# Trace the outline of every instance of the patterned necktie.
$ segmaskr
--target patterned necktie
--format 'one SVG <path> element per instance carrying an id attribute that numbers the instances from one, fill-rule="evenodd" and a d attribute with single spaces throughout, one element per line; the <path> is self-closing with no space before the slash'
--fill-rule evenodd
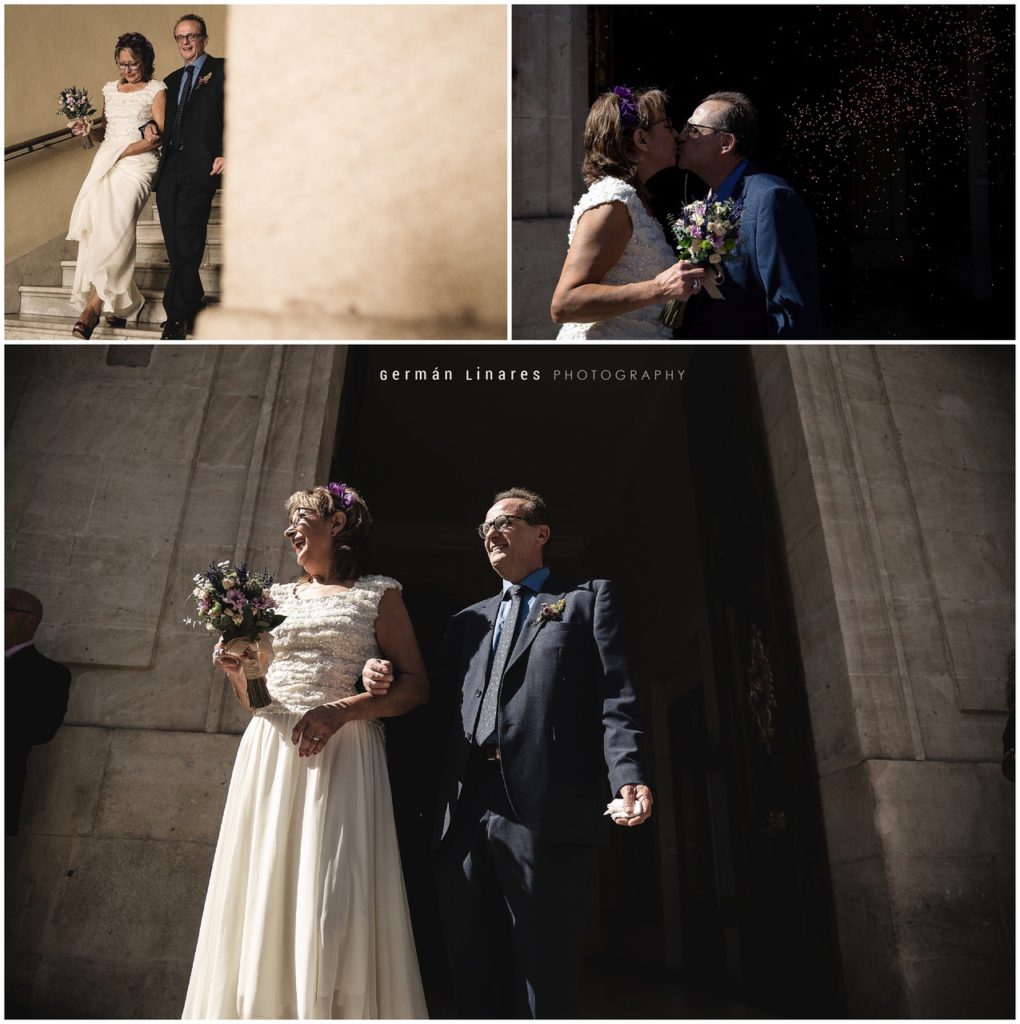
<path id="1" fill-rule="evenodd" d="M 182 126 L 184 110 L 190 96 L 192 77 L 195 70 L 194 65 L 187 65 L 185 69 L 185 79 L 183 91 L 175 113 L 172 135 L 173 141 L 173 148 L 179 151 L 183 149 Z"/>
<path id="2" fill-rule="evenodd" d="M 521 606 L 521 585 L 514 585 L 508 589 L 511 599 L 509 609 L 503 622 L 498 645 L 495 651 L 474 734 L 475 742 L 480 745 L 496 740 L 493 734 L 496 728 L 498 697 L 501 679 L 514 642 L 515 629 Z"/>

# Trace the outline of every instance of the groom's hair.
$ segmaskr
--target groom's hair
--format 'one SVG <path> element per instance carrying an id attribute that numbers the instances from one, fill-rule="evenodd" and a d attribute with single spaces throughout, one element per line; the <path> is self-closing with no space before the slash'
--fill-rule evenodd
<path id="1" fill-rule="evenodd" d="M 199 24 L 200 26 L 203 38 L 208 36 L 206 24 L 202 17 L 193 13 L 189 13 L 178 18 L 174 26 L 174 31 L 180 23 L 187 21 L 193 21 Z"/>
<path id="2" fill-rule="evenodd" d="M 534 491 L 517 487 L 513 487 L 495 494 L 492 502 L 493 506 L 506 499 L 513 499 L 522 500 L 526 503 L 524 511 L 535 524 L 551 525 L 548 509 L 544 499 Z"/>
<path id="3" fill-rule="evenodd" d="M 741 157 L 748 157 L 754 149 L 758 131 L 758 115 L 755 106 L 746 94 L 734 91 L 720 91 L 707 96 L 703 102 L 712 101 L 720 101 L 727 104 L 726 108 L 716 116 L 717 124 L 713 125 L 719 130 L 733 134 L 737 141 L 737 149 Z"/>

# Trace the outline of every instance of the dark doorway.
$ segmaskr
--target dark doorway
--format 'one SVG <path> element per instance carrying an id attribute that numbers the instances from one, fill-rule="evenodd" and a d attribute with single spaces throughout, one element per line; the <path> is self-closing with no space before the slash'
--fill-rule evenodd
<path id="1" fill-rule="evenodd" d="M 377 523 L 377 569 L 399 579 L 430 669 L 450 613 L 498 590 L 474 531 L 496 491 L 513 484 L 537 489 L 552 508 L 554 540 L 550 558 L 567 575 L 615 578 L 623 589 L 636 676 L 656 756 L 656 815 L 638 830 L 608 830 L 599 897 L 586 949 L 583 1015 L 602 1018 L 791 1015 L 809 1006 L 819 1016 L 839 1004 L 827 876 L 806 716 L 783 718 L 783 752 L 806 778 L 778 772 L 769 790 L 795 820 L 797 843 L 776 845 L 771 865 L 798 893 L 822 908 L 774 930 L 764 927 L 776 909 L 759 890 L 763 876 L 746 852 L 762 800 L 752 791 L 754 743 L 739 705 L 742 609 L 764 630 L 773 666 L 799 665 L 782 585 L 769 590 L 771 618 L 738 593 L 761 584 L 752 573 L 742 583 L 716 552 L 715 536 L 729 528 L 726 504 L 700 491 L 718 486 L 703 460 L 740 458 L 726 498 L 772 507 L 756 404 L 749 354 L 743 349 L 620 346 L 587 348 L 518 345 L 511 347 L 352 346 L 349 350 L 331 479 L 350 479 L 366 494 Z M 426 707 L 387 726 L 394 796 L 418 946 L 433 1016 L 451 1014 L 428 864 L 435 774 L 442 757 L 448 684 L 433 672 L 433 699 Z M 754 536 L 782 581 L 782 546 L 774 530 L 762 524 Z M 806 951 L 821 979 L 809 998 L 802 995 Z M 784 675 L 783 714 L 796 702 L 799 675 Z M 783 973 L 776 986 L 756 972 L 756 961 Z M 731 607 L 717 596 L 738 590 Z M 729 431 L 715 438 L 720 416 Z"/>
<path id="2" fill-rule="evenodd" d="M 765 170 L 785 178 L 803 195 L 812 213 L 818 235 L 823 304 L 829 338 L 880 339 L 1013 339 L 1015 298 L 1014 135 L 1014 8 L 1010 5 L 726 5 L 610 5 L 589 7 L 589 100 L 618 84 L 667 88 L 675 104 L 674 122 L 681 126 L 704 96 L 723 89 L 748 93 L 760 111 L 760 132 L 753 159 Z M 666 170 L 654 180 L 665 210 L 703 196 L 706 188 L 695 175 Z M 944 245 L 948 209 L 959 245 Z"/>

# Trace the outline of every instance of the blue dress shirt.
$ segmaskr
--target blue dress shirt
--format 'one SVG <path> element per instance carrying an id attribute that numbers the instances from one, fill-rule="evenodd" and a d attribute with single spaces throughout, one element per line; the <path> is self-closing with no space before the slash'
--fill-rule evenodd
<path id="1" fill-rule="evenodd" d="M 204 52 L 189 66 L 195 67 L 195 71 L 191 77 L 191 90 L 194 91 L 198 80 L 201 76 L 201 70 L 208 54 Z M 185 84 L 188 76 L 182 73 L 182 79 L 178 94 L 178 105 L 182 101 Z M 185 68 L 189 65 L 185 64 Z"/>
<path id="2" fill-rule="evenodd" d="M 550 574 L 550 568 L 543 566 L 522 579 L 519 583 L 524 589 L 521 595 L 521 607 L 516 624 L 514 642 L 519 635 L 524 623 L 528 620 L 535 603 L 538 594 Z M 496 649 L 505 619 L 509 611 L 510 600 L 501 600 L 495 623 L 492 644 L 492 651 Z M 504 597 L 513 583 L 503 579 L 502 593 Z"/>
<path id="3" fill-rule="evenodd" d="M 717 191 L 711 194 L 711 198 L 717 201 L 723 202 L 730 198 L 736 186 L 748 163 L 746 158 L 741 160 L 738 164 L 724 180 Z"/>

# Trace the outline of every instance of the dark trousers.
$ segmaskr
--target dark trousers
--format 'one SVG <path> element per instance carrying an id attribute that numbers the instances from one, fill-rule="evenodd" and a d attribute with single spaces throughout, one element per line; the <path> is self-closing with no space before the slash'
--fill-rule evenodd
<path id="1" fill-rule="evenodd" d="M 168 320 L 179 321 L 193 320 L 202 307 L 204 292 L 200 278 L 200 269 L 206 242 L 207 229 L 215 188 L 211 187 L 209 176 L 201 178 L 186 166 L 178 155 L 171 151 L 162 170 L 157 188 L 157 203 L 163 236 L 171 270 L 162 301 Z"/>
<path id="2" fill-rule="evenodd" d="M 457 1018 L 573 1018 L 578 994 L 581 942 L 590 921 L 597 869 L 597 852 L 595 846 L 546 842 L 517 821 L 506 798 L 498 763 L 475 762 L 463 791 L 450 829 L 436 853 L 437 880 Z"/>

